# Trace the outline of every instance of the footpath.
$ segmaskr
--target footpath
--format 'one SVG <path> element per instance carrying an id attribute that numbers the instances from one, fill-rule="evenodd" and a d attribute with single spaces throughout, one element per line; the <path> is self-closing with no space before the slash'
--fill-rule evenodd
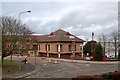
<path id="1" fill-rule="evenodd" d="M 3 76 L 3 80 L 4 80 L 4 78 L 23 78 L 36 74 L 36 73 L 41 71 L 42 70 L 42 66 L 36 65 L 36 68 L 35 65 L 31 63 L 27 63 L 27 64 L 22 63 L 23 67 L 24 65 L 24 71 L 23 69 L 20 73 L 19 71 L 10 75 L 4 76 Z M 20 62 L 14 61 L 15 63 L 19 63 Z"/>
<path id="2" fill-rule="evenodd" d="M 67 62 L 71 62 L 80 63 L 84 63 L 89 64 L 87 63 L 100 64 L 116 64 L 120 63 L 120 61 L 93 61 L 81 60 L 68 59 L 55 58 L 46 58 L 46 60 L 54 60 Z"/>

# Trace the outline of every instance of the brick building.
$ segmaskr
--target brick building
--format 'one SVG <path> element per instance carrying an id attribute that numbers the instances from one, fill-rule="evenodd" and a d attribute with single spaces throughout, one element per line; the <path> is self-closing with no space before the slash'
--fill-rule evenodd
<path id="1" fill-rule="evenodd" d="M 85 41 L 73 35 L 68 32 L 65 31 L 61 29 L 58 30 L 54 32 L 52 32 L 48 35 L 32 35 L 31 37 L 32 43 L 30 40 L 29 43 L 31 45 L 29 45 L 32 50 L 30 50 L 30 56 L 34 56 L 34 51 L 37 50 L 37 56 L 42 57 L 53 57 L 64 58 L 79 57 L 83 56 L 83 44 Z"/>

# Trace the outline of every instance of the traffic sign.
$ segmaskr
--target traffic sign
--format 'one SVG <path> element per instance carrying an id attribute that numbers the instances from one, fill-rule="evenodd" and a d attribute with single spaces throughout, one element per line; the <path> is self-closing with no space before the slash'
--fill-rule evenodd
<path id="1" fill-rule="evenodd" d="M 34 56 L 37 56 L 37 50 L 34 51 Z"/>
<path id="2" fill-rule="evenodd" d="M 89 53 L 87 53 L 87 56 L 89 56 Z"/>
<path id="3" fill-rule="evenodd" d="M 28 51 L 28 54 L 30 54 L 30 51 Z"/>

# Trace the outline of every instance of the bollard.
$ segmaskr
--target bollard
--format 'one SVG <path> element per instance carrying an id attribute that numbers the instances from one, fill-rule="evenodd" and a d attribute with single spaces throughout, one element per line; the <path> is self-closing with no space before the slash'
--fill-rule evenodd
<path id="1" fill-rule="evenodd" d="M 48 62 L 51 63 L 51 59 L 49 59 Z"/>
<path id="2" fill-rule="evenodd" d="M 54 63 L 57 64 L 58 63 L 56 59 Z"/>

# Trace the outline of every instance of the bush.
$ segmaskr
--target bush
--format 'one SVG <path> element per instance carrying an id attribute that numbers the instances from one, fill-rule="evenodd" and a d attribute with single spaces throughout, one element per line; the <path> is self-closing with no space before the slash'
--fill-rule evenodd
<path id="1" fill-rule="evenodd" d="M 116 72 L 112 74 L 112 80 L 120 80 L 120 73 Z"/>
<path id="2" fill-rule="evenodd" d="M 109 73 L 105 73 L 100 76 L 103 77 L 105 79 L 112 79 L 112 73 L 111 72 Z"/>
<path id="3" fill-rule="evenodd" d="M 85 75 L 83 76 L 77 76 L 76 78 L 72 78 L 72 80 L 104 80 L 104 78 L 97 76 L 91 76 Z"/>
<path id="4" fill-rule="evenodd" d="M 95 48 L 95 50 L 94 59 L 98 61 L 102 61 L 103 59 L 103 52 L 102 54 L 103 50 L 102 52 L 102 47 L 100 43 L 99 42 Z"/>

